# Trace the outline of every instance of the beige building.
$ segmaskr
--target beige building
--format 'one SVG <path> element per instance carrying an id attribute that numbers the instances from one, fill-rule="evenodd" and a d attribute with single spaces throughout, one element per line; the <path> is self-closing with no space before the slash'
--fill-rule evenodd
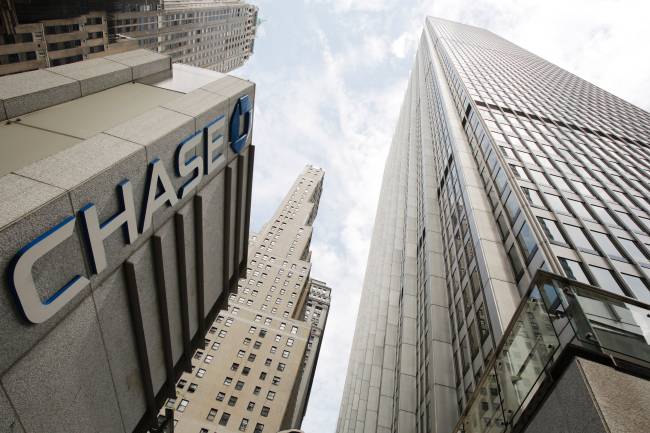
<path id="1" fill-rule="evenodd" d="M 15 16 L 3 17 L 2 34 L 0 34 L 0 76 L 37 69 L 57 66 L 102 56 L 106 55 L 109 40 L 108 35 L 106 13 L 102 11 L 95 11 L 87 14 L 65 19 L 45 20 L 34 23 L 18 24 Z"/>
<path id="2" fill-rule="evenodd" d="M 240 280 L 237 293 L 230 295 L 227 310 L 221 311 L 205 337 L 205 347 L 195 352 L 190 373 L 184 373 L 177 385 L 175 399 L 169 399 L 166 407 L 175 410 L 175 431 L 181 433 L 207 433 L 237 431 L 252 432 L 276 432 L 283 429 L 299 428 L 305 409 L 329 305 L 330 291 L 324 283 L 310 279 L 312 224 L 317 212 L 324 172 L 308 165 L 298 178 L 271 220 L 265 224 L 257 235 L 251 236 L 248 246 L 248 276 Z"/>

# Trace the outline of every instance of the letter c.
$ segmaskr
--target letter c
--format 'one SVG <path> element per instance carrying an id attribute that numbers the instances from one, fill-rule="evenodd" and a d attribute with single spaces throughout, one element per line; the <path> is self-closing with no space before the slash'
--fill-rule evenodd
<path id="1" fill-rule="evenodd" d="M 75 216 L 70 216 L 31 242 L 20 250 L 15 257 L 11 267 L 10 277 L 12 288 L 18 300 L 23 313 L 27 320 L 33 323 L 42 323 L 50 318 L 89 284 L 89 280 L 81 275 L 77 275 L 50 297 L 43 302 L 38 294 L 32 274 L 32 269 L 36 261 L 72 235 L 75 225 Z"/>

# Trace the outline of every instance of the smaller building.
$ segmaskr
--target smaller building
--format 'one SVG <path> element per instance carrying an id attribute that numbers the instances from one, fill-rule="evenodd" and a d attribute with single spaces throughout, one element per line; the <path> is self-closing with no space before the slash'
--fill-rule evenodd
<path id="1" fill-rule="evenodd" d="M 83 15 L 64 19 L 46 20 L 33 23 L 12 25 L 11 20 L 0 36 L 0 75 L 4 75 L 37 69 L 62 65 L 105 55 L 108 48 L 108 41 L 107 19 L 105 11 L 96 11 Z"/>

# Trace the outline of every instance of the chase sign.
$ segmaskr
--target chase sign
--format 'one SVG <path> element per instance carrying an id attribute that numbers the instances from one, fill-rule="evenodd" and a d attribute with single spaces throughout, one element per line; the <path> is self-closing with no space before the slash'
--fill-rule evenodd
<path id="1" fill-rule="evenodd" d="M 197 188 L 203 177 L 212 173 L 217 167 L 217 160 L 224 152 L 224 137 L 218 132 L 223 130 L 225 120 L 223 114 L 206 125 L 199 131 L 179 143 L 176 149 L 174 163 L 175 177 L 188 179 L 178 190 L 174 190 L 170 176 L 159 159 L 151 160 L 148 165 L 142 215 L 136 215 L 132 184 L 127 178 L 117 185 L 117 194 L 119 198 L 121 211 L 105 221 L 99 221 L 97 209 L 93 203 L 88 203 L 75 215 L 70 215 L 20 249 L 12 261 L 9 274 L 10 284 L 22 312 L 27 320 L 33 323 L 42 323 L 50 318 L 89 284 L 89 279 L 81 275 L 74 276 L 51 296 L 43 301 L 38 293 L 32 272 L 35 262 L 74 234 L 76 219 L 79 218 L 88 249 L 92 272 L 99 275 L 108 265 L 103 241 L 120 228 L 124 230 L 127 244 L 132 244 L 151 227 L 153 215 L 160 209 L 166 206 L 173 207 Z M 229 140 L 232 151 L 238 154 L 245 146 L 252 124 L 252 103 L 246 94 L 239 98 L 234 108 L 228 130 Z M 202 148 L 204 157 L 194 152 Z"/>

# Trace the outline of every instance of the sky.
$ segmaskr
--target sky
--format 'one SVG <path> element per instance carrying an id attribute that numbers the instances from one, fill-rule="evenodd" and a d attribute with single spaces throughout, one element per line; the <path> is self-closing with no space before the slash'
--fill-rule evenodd
<path id="1" fill-rule="evenodd" d="M 384 164 L 426 15 L 432 15 L 486 28 L 569 71 L 646 110 L 650 110 L 650 57 L 648 53 L 650 0 L 329 0 L 248 0 L 259 6 L 262 23 L 258 29 L 254 54 L 246 65 L 233 73 L 256 83 L 253 135 L 256 152 L 252 203 L 252 230 L 257 230 L 269 219 L 306 163 L 325 169 L 325 182 L 312 242 L 312 277 L 327 282 L 332 289 L 332 302 L 306 416 L 302 428 L 307 433 L 335 432 Z"/>

